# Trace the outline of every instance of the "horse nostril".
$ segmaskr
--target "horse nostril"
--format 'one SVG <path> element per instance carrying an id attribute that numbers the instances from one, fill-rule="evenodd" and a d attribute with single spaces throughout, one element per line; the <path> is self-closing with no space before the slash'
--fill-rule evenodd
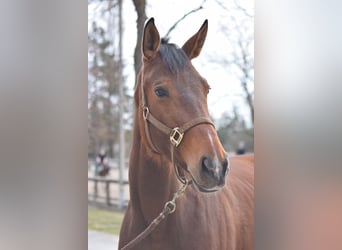
<path id="1" fill-rule="evenodd" d="M 202 160 L 202 169 L 206 171 L 210 170 L 208 171 L 212 170 L 213 166 L 213 165 L 209 158 L 205 157 L 203 157 Z"/>
<path id="2" fill-rule="evenodd" d="M 222 163 L 222 167 L 223 173 L 225 175 L 229 170 L 229 163 L 227 158 L 226 157 Z"/>
<path id="3" fill-rule="evenodd" d="M 218 161 L 214 159 L 206 157 L 203 157 L 202 160 L 202 171 L 210 175 L 210 176 L 216 178 L 214 179 L 219 179 L 222 173 L 220 170 L 221 169 L 217 163 L 218 163 Z"/>

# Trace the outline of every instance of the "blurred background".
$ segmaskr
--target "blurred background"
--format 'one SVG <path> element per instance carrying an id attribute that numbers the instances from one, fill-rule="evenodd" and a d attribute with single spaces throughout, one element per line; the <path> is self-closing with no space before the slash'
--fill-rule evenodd
<path id="1" fill-rule="evenodd" d="M 342 111 L 341 94 L 342 64 L 341 1 L 277 0 L 260 0 L 255 4 L 255 107 L 257 111 L 254 123 L 248 122 L 250 115 L 238 77 L 239 68 L 232 63 L 232 51 L 239 52 L 238 47 L 232 48 L 239 36 L 234 33 L 235 20 L 241 28 L 245 22 L 242 17 L 254 16 L 248 5 L 241 2 L 207 0 L 199 10 L 192 12 L 200 7 L 203 1 L 147 1 L 144 6 L 147 17 L 154 16 L 160 33 L 165 36 L 170 28 L 187 13 L 191 12 L 170 32 L 170 41 L 182 46 L 185 40 L 197 31 L 205 18 L 209 20 L 208 36 L 201 55 L 192 61 L 212 87 L 209 97 L 209 108 L 218 129 L 220 116 L 226 111 L 229 122 L 234 116 L 234 102 L 239 119 L 244 119 L 247 128 L 254 128 L 254 150 L 256 158 L 255 185 L 255 249 L 332 249 L 341 250 L 342 204 Z M 1 213 L 0 240 L 2 249 L 100 249 L 87 244 L 87 222 L 94 221 L 93 226 L 99 228 L 99 219 L 89 220 L 89 216 L 98 216 L 96 212 L 109 212 L 90 205 L 88 178 L 95 170 L 85 171 L 87 159 L 94 161 L 98 152 L 96 147 L 104 146 L 108 156 L 110 151 L 105 140 L 93 143 L 88 139 L 89 133 L 91 99 L 96 96 L 109 97 L 102 91 L 107 83 L 99 72 L 96 84 L 90 71 L 94 55 L 89 51 L 94 19 L 98 28 L 97 41 L 111 41 L 103 53 L 118 58 L 118 2 L 111 1 L 87 2 L 81 0 L 39 1 L 3 1 L 0 10 L 1 30 L 0 55 L 0 185 Z M 129 145 L 129 100 L 135 83 L 134 60 L 137 32 L 137 14 L 133 1 L 125 0 L 122 4 L 122 50 L 123 84 L 126 101 L 124 129 L 125 154 L 123 158 L 127 158 Z M 119 165 L 120 147 L 113 148 L 110 166 Z M 112 97 L 111 108 L 118 110 L 117 97 Z M 100 57 L 102 52 L 98 48 L 98 66 L 106 65 Z M 109 218 L 102 214 L 102 221 L 114 221 L 112 210 Z M 98 192 L 105 192 L 106 184 L 98 185 Z M 110 243 L 113 250 L 114 233 L 110 233 Z M 236 144 L 225 147 L 234 153 Z M 112 28 L 108 30 L 108 20 L 112 20 Z M 112 145 L 120 143 L 117 136 Z M 115 178 L 97 176 L 102 180 Z M 249 34 L 247 29 L 240 32 L 244 35 Z M 102 205 L 113 209 L 116 205 Z M 211 63 L 219 58 L 222 63 Z M 99 103 L 99 114 L 104 110 Z M 112 37 L 108 37 L 107 31 L 112 31 Z M 216 101 L 224 103 L 214 107 Z M 253 85 L 248 87 L 253 94 Z M 228 61 L 223 67 L 223 59 Z M 119 131 L 116 127 L 112 135 Z M 118 195 L 118 190 L 110 192 Z M 112 110 L 112 116 L 118 113 Z M 246 152 L 248 144 L 245 140 Z"/>

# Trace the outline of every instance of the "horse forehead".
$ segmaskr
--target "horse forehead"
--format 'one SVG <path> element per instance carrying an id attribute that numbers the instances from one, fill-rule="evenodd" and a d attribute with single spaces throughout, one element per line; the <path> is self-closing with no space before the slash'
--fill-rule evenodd
<path id="1" fill-rule="evenodd" d="M 191 86 L 191 87 L 202 86 L 203 79 L 200 75 L 195 69 L 192 65 L 186 65 L 182 68 L 181 68 L 176 72 L 171 72 L 167 66 L 157 60 L 147 67 L 146 66 L 145 74 L 148 79 L 150 83 L 157 83 L 168 82 L 173 84 L 174 86 L 184 88 Z"/>

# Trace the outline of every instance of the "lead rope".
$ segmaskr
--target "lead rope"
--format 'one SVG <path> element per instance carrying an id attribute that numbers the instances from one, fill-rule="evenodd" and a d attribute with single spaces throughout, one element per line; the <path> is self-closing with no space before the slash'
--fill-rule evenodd
<path id="1" fill-rule="evenodd" d="M 183 194 L 189 184 L 189 180 L 185 179 L 185 183 L 173 194 L 173 199 L 167 202 L 166 202 L 162 211 L 159 215 L 159 216 L 154 219 L 148 227 L 131 241 L 122 248 L 121 249 L 121 250 L 125 250 L 130 249 L 145 238 L 159 225 L 161 221 L 165 219 L 168 215 L 173 213 L 176 209 L 176 201 L 179 196 Z"/>
<path id="2" fill-rule="evenodd" d="M 175 173 L 178 180 L 183 184 L 187 183 L 189 184 L 191 183 L 191 179 L 189 182 L 184 176 L 185 175 L 181 176 L 180 174 L 177 166 L 174 161 L 174 152 L 175 146 L 171 145 L 171 150 L 170 155 L 171 153 L 172 164 L 174 168 Z"/>

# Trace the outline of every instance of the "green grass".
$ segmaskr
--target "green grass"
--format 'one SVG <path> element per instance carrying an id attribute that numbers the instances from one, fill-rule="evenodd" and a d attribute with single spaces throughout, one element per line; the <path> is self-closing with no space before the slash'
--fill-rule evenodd
<path id="1" fill-rule="evenodd" d="M 117 235 L 119 235 L 121 225 L 123 218 L 123 213 L 119 212 L 109 211 L 103 210 L 96 208 L 92 207 L 88 207 L 88 229 L 107 233 Z"/>

